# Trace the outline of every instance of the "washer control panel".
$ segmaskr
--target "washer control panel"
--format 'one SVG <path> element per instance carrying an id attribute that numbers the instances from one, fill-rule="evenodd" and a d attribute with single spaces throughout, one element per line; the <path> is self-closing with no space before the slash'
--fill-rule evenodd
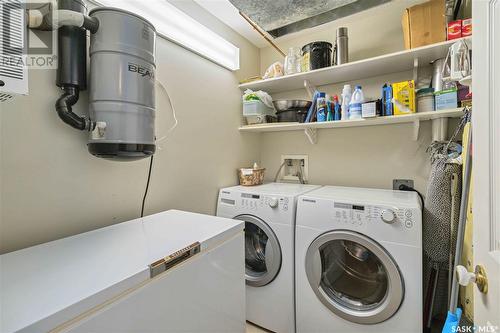
<path id="1" fill-rule="evenodd" d="M 286 197 L 267 195 L 263 195 L 246 193 L 242 193 L 239 202 L 240 206 L 252 210 L 256 210 L 262 208 L 269 208 L 275 210 L 288 211 L 290 207 L 290 198 Z"/>
<path id="2" fill-rule="evenodd" d="M 410 230 L 415 224 L 412 209 L 399 209 L 395 207 L 385 206 L 378 206 L 355 204 L 338 202 L 334 202 L 333 215 L 334 221 L 341 224 L 348 224 L 362 226 L 371 223 L 382 223 L 390 225 L 401 225 Z"/>

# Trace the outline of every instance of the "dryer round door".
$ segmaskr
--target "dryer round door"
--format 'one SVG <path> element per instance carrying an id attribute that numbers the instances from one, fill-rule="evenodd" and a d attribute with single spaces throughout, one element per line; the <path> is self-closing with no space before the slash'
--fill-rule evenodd
<path id="1" fill-rule="evenodd" d="M 397 265 L 391 256 L 374 240 L 356 232 L 340 230 L 325 233 L 316 238 L 309 247 L 306 254 L 305 268 L 310 285 L 319 299 L 330 311 L 343 318 L 354 323 L 365 324 L 374 324 L 382 322 L 393 316 L 399 308 L 404 297 L 404 282 Z"/>
<path id="2" fill-rule="evenodd" d="M 281 269 L 282 255 L 280 245 L 278 240 L 275 234 L 272 230 L 263 220 L 251 215 L 239 215 L 234 218 L 245 221 L 245 256 L 246 278 L 246 284 L 252 286 L 258 287 L 266 285 L 273 281 Z"/>

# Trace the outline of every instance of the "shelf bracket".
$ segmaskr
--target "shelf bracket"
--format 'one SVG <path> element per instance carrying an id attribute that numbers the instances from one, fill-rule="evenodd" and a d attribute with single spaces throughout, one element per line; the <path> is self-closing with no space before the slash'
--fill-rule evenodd
<path id="1" fill-rule="evenodd" d="M 418 75 L 419 63 L 419 59 L 417 58 L 414 59 L 413 68 L 413 79 L 415 84 L 415 86 L 418 80 Z"/>
<path id="2" fill-rule="evenodd" d="M 420 125 L 420 121 L 421 120 L 417 119 L 413 121 L 413 141 L 417 141 L 419 136 Z"/>
<path id="3" fill-rule="evenodd" d="M 313 128 L 306 128 L 304 131 L 305 134 L 311 144 L 316 144 L 317 142 L 317 129 Z"/>

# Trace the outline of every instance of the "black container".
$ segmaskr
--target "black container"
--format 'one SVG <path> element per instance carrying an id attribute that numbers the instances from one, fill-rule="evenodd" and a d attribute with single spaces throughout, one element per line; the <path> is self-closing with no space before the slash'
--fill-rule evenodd
<path id="1" fill-rule="evenodd" d="M 295 122 L 304 123 L 308 112 L 308 110 L 302 109 L 288 109 L 290 110 L 280 111 L 275 114 L 277 114 L 278 122 Z"/>
<path id="2" fill-rule="evenodd" d="M 312 70 L 332 66 L 332 44 L 328 42 L 319 41 L 321 42 L 313 42 L 306 45 L 302 47 L 302 58 L 305 63 L 305 68 L 309 67 L 309 70 Z M 307 66 L 307 58 L 309 61 L 309 66 Z"/>

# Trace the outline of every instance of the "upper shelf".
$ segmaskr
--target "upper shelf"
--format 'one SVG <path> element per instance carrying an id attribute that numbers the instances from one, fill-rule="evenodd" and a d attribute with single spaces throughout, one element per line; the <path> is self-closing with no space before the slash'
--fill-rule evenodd
<path id="1" fill-rule="evenodd" d="M 240 89 L 262 90 L 271 93 L 276 93 L 304 88 L 304 81 L 307 80 L 314 86 L 319 86 L 355 80 L 410 70 L 414 69 L 417 60 L 419 64 L 427 64 L 436 59 L 445 57 L 450 46 L 459 40 L 456 39 L 413 49 L 406 50 L 384 55 L 320 69 L 307 72 L 294 74 L 271 79 L 255 81 L 239 85 Z M 472 37 L 465 37 L 466 40 Z"/>

